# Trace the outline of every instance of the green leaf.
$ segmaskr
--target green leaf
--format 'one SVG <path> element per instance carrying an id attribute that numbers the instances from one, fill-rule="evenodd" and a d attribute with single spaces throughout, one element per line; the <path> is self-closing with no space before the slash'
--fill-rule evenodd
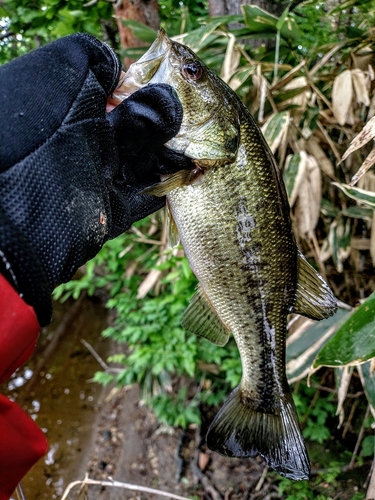
<path id="1" fill-rule="evenodd" d="M 365 207 L 357 206 L 351 206 L 341 211 L 342 216 L 343 215 L 349 217 L 360 219 L 372 220 L 373 212 L 373 210 L 369 208 Z"/>
<path id="2" fill-rule="evenodd" d="M 308 320 L 287 339 L 286 358 L 286 372 L 289 383 L 293 383 L 305 377 L 309 372 L 316 355 L 323 345 L 334 333 L 340 324 L 348 314 L 347 309 L 339 308 L 335 315 L 322 321 L 315 322 Z"/>
<path id="3" fill-rule="evenodd" d="M 284 24 L 288 16 L 289 12 L 289 10 L 290 6 L 287 6 L 287 7 L 282 14 L 278 21 L 276 25 L 277 30 L 280 31 Z"/>
<path id="4" fill-rule="evenodd" d="M 338 330 L 334 336 L 326 343 L 315 359 L 313 367 L 317 368 L 321 366 L 339 366 L 354 365 L 365 362 L 375 356 L 375 292 L 373 292 L 362 305 L 358 307 Z"/>
<path id="5" fill-rule="evenodd" d="M 268 33 L 266 32 L 274 33 L 276 36 L 277 28 L 278 18 L 270 14 L 264 10 L 257 6 L 253 5 L 242 5 L 242 9 L 244 17 L 244 21 L 246 25 L 252 32 L 259 33 Z"/>
<path id="6" fill-rule="evenodd" d="M 373 209 L 375 209 L 375 193 L 370 191 L 365 190 L 360 188 L 350 186 L 350 185 L 333 182 L 332 184 L 336 186 L 340 189 L 349 197 L 359 202 L 364 204 Z"/>
<path id="7" fill-rule="evenodd" d="M 325 215 L 329 217 L 334 218 L 338 215 L 339 212 L 336 206 L 330 201 L 324 198 L 322 198 L 321 203 L 321 212 Z"/>
<path id="8" fill-rule="evenodd" d="M 242 20 L 241 16 L 226 16 L 217 18 L 195 30 L 192 31 L 187 34 L 180 37 L 176 37 L 177 41 L 189 46 L 193 51 L 197 52 L 213 42 L 219 35 L 214 33 L 219 27 L 228 23 L 229 22 L 238 22 Z"/>
<path id="9" fill-rule="evenodd" d="M 283 39 L 288 41 L 299 42 L 301 39 L 301 32 L 295 19 L 295 17 L 290 14 L 286 17 L 285 22 L 284 22 L 280 31 L 280 34 Z"/>
<path id="10" fill-rule="evenodd" d="M 279 146 L 282 140 L 283 136 L 287 133 L 288 127 L 290 120 L 290 116 L 288 111 L 283 111 L 285 112 L 276 113 L 272 115 L 262 127 L 262 131 L 265 138 L 273 154 Z"/>
<path id="11" fill-rule="evenodd" d="M 339 272 L 343 272 L 343 263 L 349 255 L 351 250 L 350 243 L 351 245 L 352 231 L 352 219 L 339 215 L 330 226 L 328 238 L 329 245 L 332 251 L 332 257 L 336 267 Z"/>
<path id="12" fill-rule="evenodd" d="M 373 359 L 357 367 L 360 376 L 361 382 L 373 415 L 375 415 L 375 379 L 373 369 Z"/>
<path id="13" fill-rule="evenodd" d="M 369 457 L 374 455 L 374 448 L 375 450 L 374 443 L 374 437 L 375 436 L 371 435 L 365 437 L 362 442 L 362 450 L 361 455 L 364 457 Z"/>
<path id="14" fill-rule="evenodd" d="M 357 6 L 358 4 L 358 0 L 345 0 L 347 1 L 339 2 L 341 3 L 337 6 L 336 6 L 329 11 L 329 15 L 336 14 L 339 12 L 343 12 L 341 11 L 352 8 L 353 6 Z"/>
<path id="15" fill-rule="evenodd" d="M 288 9 L 285 10 L 280 19 L 275 16 L 255 5 L 245 5 L 241 7 L 243 11 L 244 19 L 246 25 L 252 33 L 262 34 L 262 37 L 267 38 L 271 38 L 275 37 L 278 31 L 283 39 L 288 41 L 292 40 L 297 41 L 301 39 L 301 34 L 295 19 L 292 15 L 288 13 Z"/>
<path id="16" fill-rule="evenodd" d="M 305 174 L 306 156 L 305 154 L 304 156 L 300 153 L 296 153 L 298 154 L 289 155 L 286 161 L 286 163 L 283 177 L 290 205 L 292 207 L 298 195 L 298 190 L 302 180 Z"/>
<path id="17" fill-rule="evenodd" d="M 121 23 L 125 26 L 131 29 L 135 36 L 140 40 L 148 43 L 152 43 L 155 39 L 158 33 L 153 29 L 147 26 L 140 22 L 128 19 L 130 20 L 122 20 Z"/>

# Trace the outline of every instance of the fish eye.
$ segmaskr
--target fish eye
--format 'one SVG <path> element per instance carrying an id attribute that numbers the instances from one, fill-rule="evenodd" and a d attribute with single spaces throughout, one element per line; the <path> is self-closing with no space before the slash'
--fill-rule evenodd
<path id="1" fill-rule="evenodd" d="M 185 77 L 189 80 L 196 81 L 200 80 L 203 75 L 203 69 L 201 65 L 197 62 L 187 62 L 182 65 L 182 71 Z"/>

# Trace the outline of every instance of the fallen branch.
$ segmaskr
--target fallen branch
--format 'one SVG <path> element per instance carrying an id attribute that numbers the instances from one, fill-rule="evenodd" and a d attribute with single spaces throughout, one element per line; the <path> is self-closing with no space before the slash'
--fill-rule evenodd
<path id="1" fill-rule="evenodd" d="M 265 481 L 269 468 L 269 467 L 270 466 L 266 465 L 263 470 L 262 474 L 255 488 L 255 492 L 259 492 L 262 489 L 264 481 Z"/>
<path id="2" fill-rule="evenodd" d="M 91 479 L 86 476 L 83 480 L 74 481 L 68 485 L 63 494 L 61 500 L 66 500 L 69 494 L 75 486 L 93 485 L 114 487 L 118 488 L 125 489 L 158 495 L 178 500 L 191 500 L 190 498 L 184 497 L 171 493 L 160 490 L 155 489 L 133 484 L 116 481 L 109 477 L 107 481 L 103 480 L 95 480 Z"/>
<path id="3" fill-rule="evenodd" d="M 89 343 L 83 339 L 81 339 L 81 343 L 89 350 L 92 355 L 101 366 L 107 373 L 122 373 L 124 369 L 118 368 L 113 368 L 109 367 Z"/>

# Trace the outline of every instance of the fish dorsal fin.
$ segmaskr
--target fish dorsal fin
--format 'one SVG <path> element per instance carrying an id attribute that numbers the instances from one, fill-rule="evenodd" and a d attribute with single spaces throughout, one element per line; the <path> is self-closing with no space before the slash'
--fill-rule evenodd
<path id="1" fill-rule="evenodd" d="M 217 315 L 203 290 L 198 284 L 197 291 L 191 300 L 189 305 L 185 311 L 181 323 L 184 329 L 189 332 L 205 338 L 214 343 L 221 346 L 225 345 L 229 338 L 229 332 L 228 330 Z"/>
<path id="2" fill-rule="evenodd" d="M 320 275 L 308 262 L 302 253 L 298 249 L 298 274 L 296 302 L 293 309 L 293 312 L 310 318 L 314 320 L 320 320 L 333 315 L 337 310 L 337 302 L 331 290 Z"/>
<path id="3" fill-rule="evenodd" d="M 165 196 L 167 194 L 171 191 L 179 187 L 189 185 L 195 180 L 196 176 L 194 170 L 182 170 L 173 174 L 167 178 L 162 181 L 151 186 L 143 190 L 142 193 L 143 194 L 153 195 L 159 197 Z"/>
<path id="4" fill-rule="evenodd" d="M 180 238 L 176 222 L 172 214 L 168 200 L 167 199 L 166 208 L 166 225 L 167 237 L 168 245 L 172 248 L 180 243 Z"/>

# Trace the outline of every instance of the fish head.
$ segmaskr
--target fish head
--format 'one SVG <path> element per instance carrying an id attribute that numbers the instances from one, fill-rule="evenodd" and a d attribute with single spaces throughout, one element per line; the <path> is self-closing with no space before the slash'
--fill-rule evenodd
<path id="1" fill-rule="evenodd" d="M 121 85 L 117 91 L 126 97 L 135 91 L 149 84 L 165 83 L 171 85 L 175 90 L 183 106 L 183 120 L 178 134 L 168 142 L 166 146 L 195 160 L 202 166 L 234 161 L 239 143 L 239 120 L 238 105 L 230 88 L 187 47 L 170 39 L 164 30 L 160 30 L 156 39 L 147 52 L 135 63 L 130 66 Z"/>

